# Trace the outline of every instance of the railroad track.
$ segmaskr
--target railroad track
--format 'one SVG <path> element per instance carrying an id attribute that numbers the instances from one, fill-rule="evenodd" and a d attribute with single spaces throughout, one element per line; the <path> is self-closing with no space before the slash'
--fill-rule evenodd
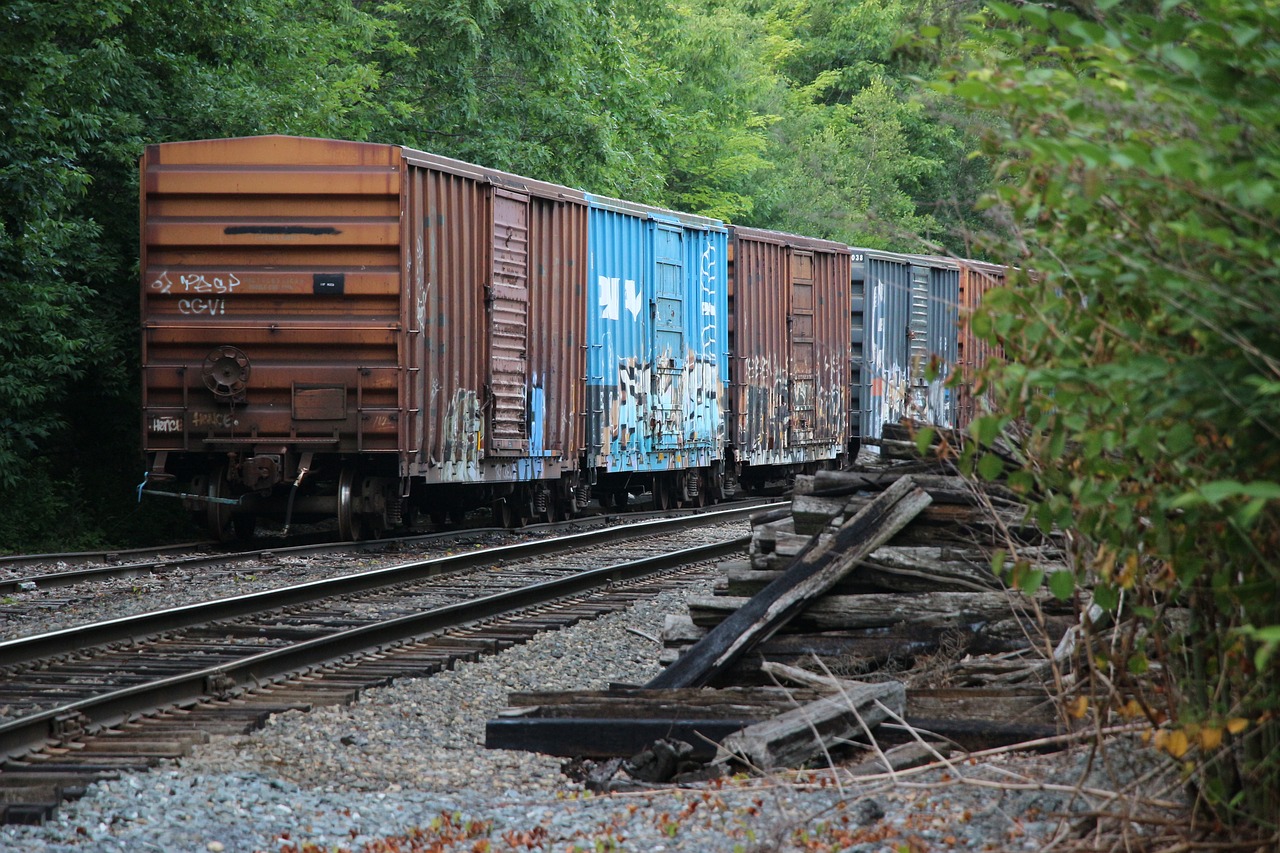
<path id="1" fill-rule="evenodd" d="M 8 758 L 0 767 L 0 798 L 5 822 L 38 822 L 93 780 L 180 756 L 213 733 L 245 732 L 259 726 L 274 712 L 353 700 L 360 690 L 401 677 L 431 675 L 460 661 L 499 651 L 539 633 L 629 606 L 635 599 L 689 580 L 682 573 L 710 572 L 717 561 L 746 547 L 740 523 L 759 506 L 648 522 L 428 560 L 0 642 L 0 748 Z"/>
<path id="2" fill-rule="evenodd" d="M 290 557 L 384 552 L 399 549 L 412 550 L 433 544 L 471 541 L 487 535 L 537 535 L 660 518 L 701 514 L 707 511 L 691 509 L 660 512 L 636 512 L 587 515 L 561 522 L 537 524 L 515 529 L 470 526 L 358 541 L 337 541 L 323 535 L 297 536 L 276 540 L 260 538 L 250 547 L 237 548 L 210 541 L 138 549 L 0 556 L 0 597 L 40 589 L 63 588 L 91 582 L 120 578 L 132 578 L 226 564 L 230 561 L 253 559 L 264 561 Z M 748 499 L 724 504 L 719 508 L 756 507 L 775 501 Z"/>

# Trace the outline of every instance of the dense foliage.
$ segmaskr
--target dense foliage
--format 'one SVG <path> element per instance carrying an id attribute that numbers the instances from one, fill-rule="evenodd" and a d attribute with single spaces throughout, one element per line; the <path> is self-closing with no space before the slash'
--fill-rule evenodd
<path id="1" fill-rule="evenodd" d="M 1280 653 L 1280 276 L 1280 4 L 1272 0 L 1208 0 L 1143 6 L 1098 3 L 1092 17 L 995 3 L 981 23 L 966 66 L 941 88 L 998 117 L 984 144 L 1001 178 L 990 200 L 1015 226 L 995 248 L 1029 269 L 1011 289 L 994 293 L 974 325 L 1004 347 L 1008 362 L 991 375 L 1001 413 L 978 422 L 975 433 L 990 444 L 1003 431 L 1024 458 L 1014 482 L 1038 498 L 1038 519 L 1077 532 L 1076 574 L 1048 578 L 1054 592 L 1069 596 L 1077 579 L 1120 629 L 1120 640 L 1091 650 L 1092 687 L 1123 717 L 1139 713 L 1158 725 L 1157 745 L 1180 761 L 1215 816 L 1245 829 L 1280 838 Z M 1030 589 L 1043 579 L 1015 565 L 1014 578 Z M 990 455 L 978 467 L 990 475 L 1002 466 Z"/>

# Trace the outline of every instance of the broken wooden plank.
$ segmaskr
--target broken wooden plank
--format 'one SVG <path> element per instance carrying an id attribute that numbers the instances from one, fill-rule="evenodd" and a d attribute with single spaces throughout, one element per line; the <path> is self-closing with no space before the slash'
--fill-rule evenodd
<path id="1" fill-rule="evenodd" d="M 1048 741 L 1064 732 L 1055 725 L 981 718 L 930 718 L 908 714 L 906 721 L 910 731 L 896 723 L 883 723 L 877 731 L 877 740 L 881 745 L 912 742 L 918 737 L 928 740 L 941 737 L 967 751 L 977 751 L 1033 742 Z"/>
<path id="2" fill-rule="evenodd" d="M 766 772 L 785 767 L 799 767 L 829 754 L 834 747 L 855 738 L 869 735 L 871 729 L 890 716 L 889 711 L 901 716 L 905 709 L 905 689 L 901 683 L 895 681 L 870 684 L 844 681 L 839 692 L 808 703 L 771 719 L 747 727 L 723 738 L 721 760 L 728 756 L 736 757 L 752 767 Z"/>
<path id="3" fill-rule="evenodd" d="M 983 504 L 989 500 L 1002 505 L 1023 502 L 1007 486 L 988 482 L 977 483 L 971 479 L 949 474 L 911 473 L 919 487 L 929 492 L 935 503 Z M 860 492 L 873 492 L 882 490 L 906 474 L 891 470 L 883 472 L 819 471 L 814 475 L 808 492 L 809 496 L 832 498 L 855 495 Z"/>
<path id="4" fill-rule="evenodd" d="M 707 761 L 715 755 L 715 747 L 725 736 L 746 726 L 774 717 L 797 704 L 819 698 L 814 690 L 773 687 L 694 688 L 670 690 L 635 688 L 583 691 L 535 691 L 510 693 L 508 707 L 486 723 L 486 747 L 537 752 L 557 756 L 594 758 L 631 757 L 659 739 L 680 740 L 695 746 L 695 758 Z"/>
<path id="5" fill-rule="evenodd" d="M 990 558 L 976 559 L 980 551 L 966 549 L 975 559 L 946 559 L 955 553 L 950 548 L 882 546 L 864 560 L 858 570 L 837 582 L 829 592 L 833 594 L 851 594 L 875 592 L 989 591 L 1001 589 L 1002 585 L 992 572 Z M 748 559 L 721 564 L 721 572 L 724 584 L 717 587 L 717 594 L 740 596 L 753 596 L 782 574 L 780 569 L 761 568 Z M 767 561 L 756 561 L 767 566 Z"/>
<path id="6" fill-rule="evenodd" d="M 716 718 L 756 718 L 773 715 L 781 708 L 792 706 L 799 691 L 802 702 L 817 697 L 816 693 L 774 687 L 731 687 L 720 689 L 694 688 L 655 690 L 644 688 L 617 688 L 608 690 L 526 691 L 510 693 L 508 697 L 509 709 L 502 714 L 513 717 L 535 714 L 539 716 L 623 718 L 645 717 L 673 719 L 679 717 Z"/>
<path id="7" fill-rule="evenodd" d="M 840 529 L 828 542 L 800 555 L 789 570 L 718 625 L 684 655 L 649 682 L 649 688 L 686 687 L 704 684 L 719 672 L 730 667 L 747 650 L 770 635 L 825 592 L 863 559 L 905 526 L 931 502 L 930 497 L 907 476 L 889 488 Z"/>
<path id="8" fill-rule="evenodd" d="M 848 501 L 840 497 L 821 497 L 809 495 L 801 495 L 793 498 L 792 505 L 793 530 L 797 533 L 812 535 L 824 529 L 834 519 L 844 515 Z"/>
<path id="9" fill-rule="evenodd" d="M 551 717 L 500 717 L 486 722 L 485 748 L 535 752 L 561 757 L 580 758 L 624 758 L 634 756 L 655 742 L 663 739 L 683 741 L 693 747 L 690 758 L 710 761 L 717 753 L 717 745 L 727 736 L 756 722 L 759 718 L 731 719 L 643 719 Z"/>
<path id="10" fill-rule="evenodd" d="M 844 629 L 885 627 L 902 624 L 924 627 L 956 627 L 1005 619 L 1015 614 L 1017 607 L 1030 605 L 1019 592 L 937 592 L 916 594 L 827 595 L 810 602 L 806 608 L 792 617 L 790 627 L 798 631 L 827 631 Z M 756 599 L 729 596 L 691 597 L 686 604 L 694 624 L 714 630 L 730 620 Z M 1052 611 L 1070 606 L 1046 596 L 1036 596 L 1041 606 Z"/>

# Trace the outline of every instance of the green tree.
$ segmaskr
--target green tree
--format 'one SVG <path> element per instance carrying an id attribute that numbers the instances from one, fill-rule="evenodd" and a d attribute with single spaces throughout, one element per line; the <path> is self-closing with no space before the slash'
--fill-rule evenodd
<path id="1" fill-rule="evenodd" d="M 348 4 L 309 0 L 63 0 L 57 3 L 7 0 L 0 1 L 0 103 L 0 298 L 5 306 L 0 318 L 0 503 L 16 509 L 0 525 L 0 543 L 37 547 L 42 538 L 65 546 L 112 522 L 79 507 L 121 506 L 138 476 L 136 395 L 137 309 L 137 159 L 146 142 L 242 133 L 285 132 L 359 136 L 384 109 L 372 95 L 379 81 L 377 68 L 362 58 L 393 41 L 391 30 Z"/>
<path id="2" fill-rule="evenodd" d="M 921 91 L 913 76 L 936 67 L 936 54 L 899 48 L 904 35 L 926 31 L 937 40 L 945 29 L 930 22 L 944 19 L 952 4 L 918 4 L 892 0 L 757 0 L 749 3 L 760 31 L 763 61 L 780 82 L 771 110 L 783 118 L 773 126 L 766 157 L 775 167 L 758 190 L 758 223 L 868 246 L 910 251 L 962 250 L 974 217 L 970 214 L 984 170 L 966 158 L 970 146 L 963 128 L 937 118 L 949 102 L 935 93 Z M 950 24 L 945 31 L 949 38 L 956 28 Z"/>
<path id="3" fill-rule="evenodd" d="M 1190 780 L 1219 817 L 1246 833 L 1280 838 L 1280 653 L 1280 299 L 1280 9 L 1276 0 L 1208 0 L 1133 7 L 1099 1 L 1084 16 L 1037 5 L 994 4 L 975 29 L 974 59 L 939 87 L 995 118 L 983 149 L 997 163 L 1000 182 L 988 203 L 1014 223 L 1010 238 L 993 242 L 994 251 L 1023 265 L 1014 288 L 991 293 L 973 326 L 1004 347 L 1007 359 L 990 377 L 1004 413 L 975 423 L 978 438 L 1017 434 L 1026 465 L 1013 482 L 1038 497 L 1037 520 L 1077 530 L 1076 576 L 1119 625 L 1119 640 L 1086 658 L 1097 684 L 1114 684 L 1117 703 L 1132 698 L 1155 721 L 1170 716 L 1158 745 L 1190 766 Z M 1058 594 L 1071 594 L 1070 575 L 1052 584 Z"/>
<path id="4" fill-rule="evenodd" d="M 392 107 L 379 132 L 386 140 L 529 176 L 599 192 L 632 196 L 652 194 L 661 183 L 659 161 L 652 145 L 653 128 L 661 122 L 656 93 L 647 86 L 647 71 L 626 43 L 611 0 L 549 0 L 533 4 L 519 0 L 426 0 L 412 3 L 384 2 L 377 10 L 396 25 L 407 50 L 382 55 Z"/>
<path id="5" fill-rule="evenodd" d="M 703 0 L 691 3 L 675 3 L 668 0 L 628 0 L 630 42 L 648 70 L 646 85 L 660 97 L 661 123 L 654 128 L 654 146 L 659 153 L 663 179 L 661 194 L 645 201 L 732 221 L 749 219 L 754 206 L 758 181 L 771 167 L 764 155 L 767 126 L 778 119 L 761 108 L 775 82 L 767 67 L 761 64 L 754 37 L 755 23 L 733 0 Z"/>

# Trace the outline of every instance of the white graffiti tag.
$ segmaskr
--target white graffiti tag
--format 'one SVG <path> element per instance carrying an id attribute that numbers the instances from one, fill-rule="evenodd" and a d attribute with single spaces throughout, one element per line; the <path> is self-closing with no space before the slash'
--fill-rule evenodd
<path id="1" fill-rule="evenodd" d="M 167 270 L 150 283 L 150 289 L 164 294 L 181 293 L 210 294 L 222 295 L 231 294 L 241 283 L 237 276 L 229 274 L 225 277 L 200 274 L 179 274 L 176 284 Z"/>

